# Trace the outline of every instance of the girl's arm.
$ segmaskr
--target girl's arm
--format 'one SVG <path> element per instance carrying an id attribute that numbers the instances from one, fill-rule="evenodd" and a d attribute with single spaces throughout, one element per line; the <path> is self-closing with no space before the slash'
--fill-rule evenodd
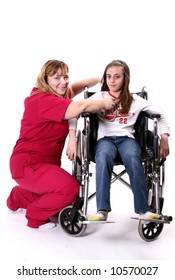
<path id="1" fill-rule="evenodd" d="M 169 134 L 165 133 L 161 135 L 160 144 L 160 158 L 164 158 L 168 156 L 170 152 L 169 149 L 169 144 L 168 137 L 169 139 Z"/>
<path id="2" fill-rule="evenodd" d="M 76 159 L 76 138 L 77 122 L 77 118 L 75 118 L 67 120 L 69 121 L 69 129 L 68 142 L 66 152 L 66 154 L 70 160 Z"/>
<path id="3" fill-rule="evenodd" d="M 76 147 L 77 149 L 76 145 L 77 147 L 76 140 L 76 131 L 73 129 L 69 129 L 69 136 L 66 152 L 66 154 L 70 160 L 76 159 Z"/>

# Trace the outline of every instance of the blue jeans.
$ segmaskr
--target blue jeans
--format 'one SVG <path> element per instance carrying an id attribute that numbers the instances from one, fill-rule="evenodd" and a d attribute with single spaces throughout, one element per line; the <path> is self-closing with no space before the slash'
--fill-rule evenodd
<path id="1" fill-rule="evenodd" d="M 122 137 L 112 136 L 110 137 L 104 137 L 97 141 L 95 149 L 96 175 L 96 193 L 97 207 L 97 211 L 104 210 L 111 211 L 110 198 L 110 189 L 112 172 L 116 159 L 117 155 L 121 155 L 120 156 L 128 174 L 132 191 L 134 196 L 134 207 L 135 213 L 144 213 L 149 210 L 148 201 L 148 196 L 147 189 L 144 172 L 142 164 L 141 154 L 141 150 L 139 145 L 135 139 L 126 136 Z"/>

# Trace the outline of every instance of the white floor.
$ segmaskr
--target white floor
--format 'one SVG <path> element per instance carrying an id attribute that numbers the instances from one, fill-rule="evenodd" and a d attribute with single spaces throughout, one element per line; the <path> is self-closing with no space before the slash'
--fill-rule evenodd
<path id="1" fill-rule="evenodd" d="M 138 229 L 138 221 L 129 218 L 133 215 L 133 199 L 131 191 L 119 182 L 113 185 L 111 191 L 111 201 L 113 209 L 108 218 L 115 221 L 114 223 L 88 225 L 84 234 L 79 237 L 74 237 L 67 235 L 59 225 L 55 229 L 44 231 L 29 228 L 26 225 L 25 211 L 17 214 L 10 212 L 6 206 L 6 199 L 8 194 L 14 183 L 10 177 L 5 167 L 6 172 L 3 177 L 7 180 L 2 180 L 1 185 L 1 251 L 1 257 L 5 274 L 14 278 L 17 269 L 23 266 L 31 267 L 45 264 L 51 266 L 57 265 L 61 263 L 65 265 L 69 263 L 79 265 L 80 262 L 85 261 L 86 266 L 89 261 L 102 264 L 110 261 L 110 266 L 112 266 L 120 261 L 124 262 L 125 267 L 128 261 L 142 261 L 142 265 L 153 259 L 152 265 L 159 261 L 165 261 L 169 265 L 174 259 L 175 235 L 175 224 L 173 220 L 170 224 L 165 224 L 162 232 L 156 240 L 151 242 L 146 242 L 139 236 Z M 164 194 L 165 198 L 164 209 L 163 214 L 174 216 L 174 204 L 175 190 L 173 185 L 172 162 L 173 159 L 170 155 L 166 163 L 166 182 Z M 88 212 L 90 214 L 95 213 L 95 200 L 89 201 Z M 93 176 L 90 182 L 90 190 L 94 188 Z M 10 262 L 12 270 L 7 270 Z M 91 167 L 93 172 L 94 168 L 92 163 Z"/>

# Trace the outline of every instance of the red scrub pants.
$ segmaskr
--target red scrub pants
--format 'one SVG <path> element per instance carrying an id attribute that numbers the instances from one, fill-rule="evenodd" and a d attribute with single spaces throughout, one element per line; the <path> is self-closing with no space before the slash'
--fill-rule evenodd
<path id="1" fill-rule="evenodd" d="M 18 185 L 13 188 L 7 200 L 7 205 L 11 210 L 15 211 L 19 208 L 22 208 L 26 209 L 26 217 L 28 221 L 27 225 L 33 228 L 37 228 L 42 225 L 50 221 L 49 218 L 56 214 L 65 207 L 71 204 L 78 197 L 79 191 L 79 185 L 76 179 L 70 174 L 59 166 L 47 163 L 41 164 L 38 163 L 36 164 L 24 167 L 24 177 L 15 179 Z"/>

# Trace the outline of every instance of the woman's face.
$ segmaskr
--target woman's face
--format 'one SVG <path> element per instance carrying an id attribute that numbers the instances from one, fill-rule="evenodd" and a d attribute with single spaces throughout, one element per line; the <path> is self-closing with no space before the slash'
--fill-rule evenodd
<path id="1" fill-rule="evenodd" d="M 124 71 L 122 66 L 111 66 L 111 67 L 107 69 L 106 74 L 106 82 L 110 92 L 113 93 L 121 91 L 122 87 L 123 87 L 124 77 Z"/>
<path id="2" fill-rule="evenodd" d="M 47 78 L 47 82 L 50 87 L 58 94 L 62 96 L 63 95 L 66 93 L 68 85 L 69 85 L 69 78 L 68 73 L 67 73 L 63 75 L 61 69 L 58 69 L 57 73 L 52 76 L 48 76 Z"/>

